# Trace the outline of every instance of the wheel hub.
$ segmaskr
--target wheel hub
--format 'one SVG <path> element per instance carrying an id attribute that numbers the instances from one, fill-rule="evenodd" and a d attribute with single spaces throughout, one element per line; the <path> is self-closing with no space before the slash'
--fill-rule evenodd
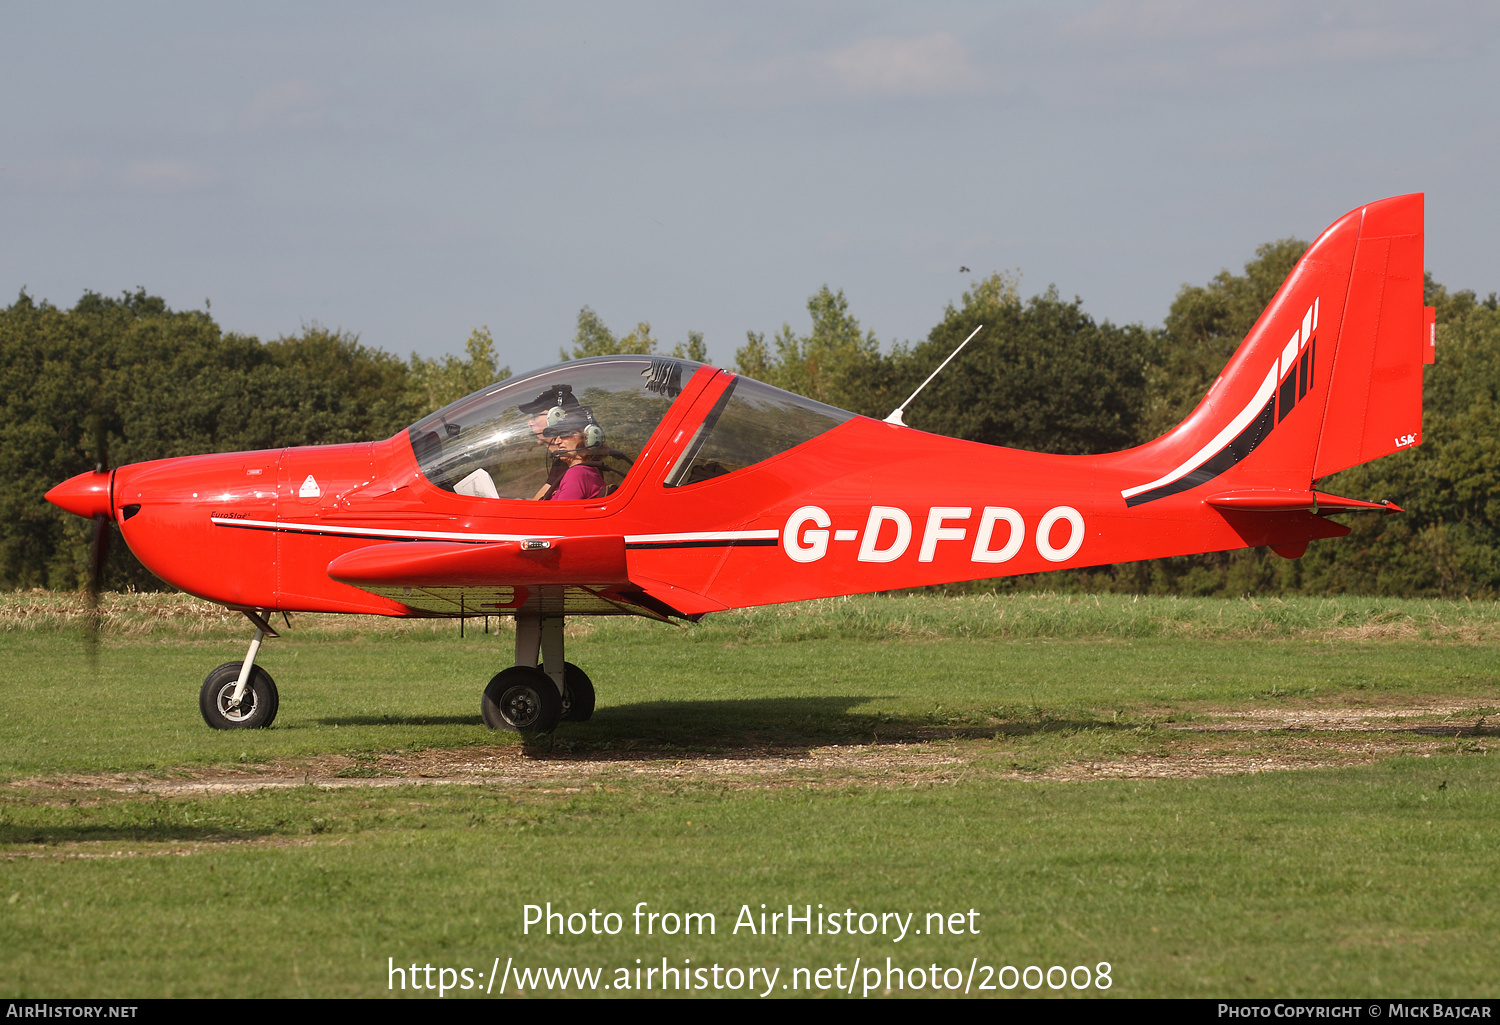
<path id="1" fill-rule="evenodd" d="M 220 713 L 228 720 L 238 722 L 246 720 L 254 713 L 255 707 L 254 689 L 248 687 L 238 704 L 234 703 L 233 696 L 237 681 L 230 681 L 220 688 L 217 697 L 217 702 Z"/>
<path id="2" fill-rule="evenodd" d="M 516 727 L 525 727 L 536 720 L 541 710 L 541 703 L 536 693 L 530 687 L 515 687 L 508 691 L 502 698 L 500 703 L 502 712 L 507 720 Z"/>

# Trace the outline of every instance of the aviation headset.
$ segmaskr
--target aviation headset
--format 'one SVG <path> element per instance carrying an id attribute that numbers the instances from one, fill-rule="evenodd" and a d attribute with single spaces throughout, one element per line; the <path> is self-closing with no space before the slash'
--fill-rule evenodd
<path id="1" fill-rule="evenodd" d="M 604 435 L 602 429 L 593 421 L 592 416 L 586 413 L 576 414 L 587 417 L 587 422 L 581 431 L 584 441 L 584 446 L 588 448 L 597 448 L 603 443 Z M 560 404 L 547 411 L 547 422 L 548 428 L 556 428 L 571 416 L 575 415 L 575 411 L 566 410 Z"/>

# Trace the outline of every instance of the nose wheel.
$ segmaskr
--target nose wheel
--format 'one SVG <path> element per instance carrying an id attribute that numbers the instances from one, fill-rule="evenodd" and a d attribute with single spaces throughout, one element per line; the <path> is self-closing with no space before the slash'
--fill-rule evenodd
<path id="1" fill-rule="evenodd" d="M 273 677 L 261 666 L 252 666 L 248 683 L 238 701 L 234 699 L 243 663 L 236 660 L 219 666 L 208 675 L 200 691 L 200 710 L 206 723 L 212 728 L 221 730 L 266 728 L 274 721 L 279 707 L 279 696 Z"/>
<path id="2" fill-rule="evenodd" d="M 222 664 L 209 673 L 200 691 L 200 712 L 209 727 L 222 730 L 267 728 L 274 722 L 279 706 L 279 696 L 274 680 L 265 669 L 254 664 L 263 638 L 279 636 L 262 614 L 244 610 L 245 614 L 256 628 L 244 660 Z"/>

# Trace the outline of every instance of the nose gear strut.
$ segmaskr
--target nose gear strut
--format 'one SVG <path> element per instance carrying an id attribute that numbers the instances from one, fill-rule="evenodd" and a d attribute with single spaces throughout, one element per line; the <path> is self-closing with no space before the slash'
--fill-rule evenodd
<path id="1" fill-rule="evenodd" d="M 274 681 L 264 668 L 255 665 L 255 660 L 263 640 L 268 637 L 279 637 L 278 633 L 263 615 L 264 611 L 241 610 L 256 629 L 243 661 L 226 663 L 214 669 L 207 677 L 200 692 L 200 710 L 207 725 L 216 729 L 269 728 L 277 713 L 280 698 Z"/>

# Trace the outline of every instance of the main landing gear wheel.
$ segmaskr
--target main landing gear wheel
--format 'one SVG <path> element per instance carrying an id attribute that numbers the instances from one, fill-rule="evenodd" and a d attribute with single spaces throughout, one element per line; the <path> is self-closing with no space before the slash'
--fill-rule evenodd
<path id="1" fill-rule="evenodd" d="M 589 720 L 594 712 L 596 700 L 595 689 L 590 679 L 582 669 L 571 663 L 565 662 L 564 689 L 561 717 L 561 721 L 581 722 Z"/>
<path id="2" fill-rule="evenodd" d="M 241 700 L 237 708 L 231 703 L 243 663 L 236 661 L 221 665 L 209 673 L 200 691 L 200 710 L 207 725 L 219 730 L 267 728 L 271 725 L 277 714 L 279 703 L 278 691 L 270 674 L 260 666 L 254 666 Z"/>
<path id="3" fill-rule="evenodd" d="M 562 698 L 551 678 L 538 668 L 518 665 L 504 670 L 496 675 L 486 687 L 481 702 L 481 714 L 486 725 L 493 729 L 510 729 L 526 734 L 548 733 L 554 729 L 562 715 Z"/>

